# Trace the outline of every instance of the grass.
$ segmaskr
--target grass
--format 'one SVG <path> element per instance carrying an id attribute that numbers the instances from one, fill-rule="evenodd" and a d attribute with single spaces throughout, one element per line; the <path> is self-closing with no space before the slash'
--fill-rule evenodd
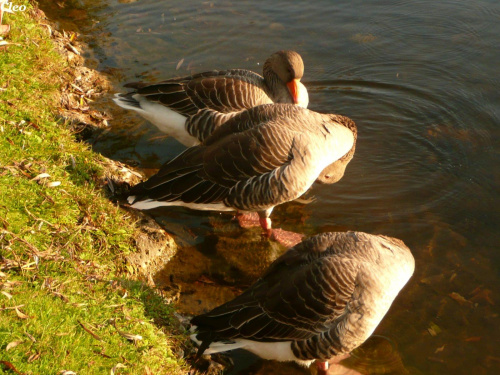
<path id="1" fill-rule="evenodd" d="M 0 353 L 0 373 L 37 374 L 81 373 L 88 374 L 184 374 L 187 366 L 172 352 L 178 352 L 184 337 L 172 315 L 173 308 L 165 304 L 158 294 L 134 278 L 125 259 L 128 254 L 136 251 L 134 236 L 136 224 L 107 198 L 102 188 L 105 170 L 104 158 L 92 152 L 84 143 L 77 142 L 66 124 L 57 118 L 58 95 L 69 68 L 66 61 L 57 53 L 45 27 L 30 17 L 31 4 L 25 0 L 18 0 L 15 5 L 27 5 L 28 11 L 4 15 L 4 24 L 11 24 L 11 31 L 7 40 L 11 45 L 0 53 Z"/>

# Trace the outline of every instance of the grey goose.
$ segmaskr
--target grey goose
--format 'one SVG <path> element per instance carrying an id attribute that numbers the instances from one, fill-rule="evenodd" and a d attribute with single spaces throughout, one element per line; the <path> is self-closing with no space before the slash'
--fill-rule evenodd
<path id="1" fill-rule="evenodd" d="M 294 361 L 307 366 L 316 360 L 320 369 L 327 370 L 329 359 L 341 358 L 366 341 L 386 314 L 397 295 L 413 274 L 415 265 L 414 259 L 408 247 L 401 240 L 381 235 L 374 235 L 361 232 L 331 232 L 310 237 L 277 258 L 257 281 L 239 296 L 207 313 L 192 318 L 191 338 L 199 345 L 198 355 L 211 354 L 241 348 L 249 351 L 265 359 L 281 361 Z"/>
<path id="2" fill-rule="evenodd" d="M 212 133 L 214 129 L 239 112 L 262 104 L 281 103 L 297 104 L 306 108 L 308 104 L 308 92 L 300 81 L 305 71 L 301 55 L 293 51 L 278 51 L 270 56 L 265 62 L 263 68 L 263 77 L 251 71 L 239 69 L 227 70 L 216 70 L 179 78 L 175 78 L 152 84 L 139 82 L 124 85 L 135 90 L 126 94 L 115 94 L 114 102 L 124 108 L 136 111 L 156 126 L 161 131 L 170 135 L 188 147 L 199 143 Z"/>
<path id="3" fill-rule="evenodd" d="M 252 108 L 235 116 L 220 127 L 200 145 L 189 148 L 172 160 L 164 164 L 156 174 L 146 181 L 132 187 L 127 201 L 134 208 L 143 210 L 164 206 L 181 206 L 201 210 L 258 212 L 260 224 L 268 237 L 273 237 L 270 216 L 274 206 L 299 198 L 316 182 L 325 183 L 335 183 L 343 176 L 346 166 L 353 157 L 357 136 L 356 124 L 348 117 L 332 114 L 322 114 L 290 104 L 270 104 Z"/>

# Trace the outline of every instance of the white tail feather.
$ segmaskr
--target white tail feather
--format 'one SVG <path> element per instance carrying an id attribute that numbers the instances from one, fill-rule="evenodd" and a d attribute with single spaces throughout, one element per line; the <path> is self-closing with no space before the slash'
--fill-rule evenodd
<path id="1" fill-rule="evenodd" d="M 221 211 L 234 211 L 234 209 L 226 206 L 222 203 L 206 203 L 208 204 L 200 203 L 187 203 L 180 201 L 166 202 L 149 199 L 138 201 L 132 204 L 136 198 L 135 196 L 130 196 L 126 199 L 132 208 L 142 210 L 147 210 L 159 207 L 168 206 L 180 206 L 185 207 L 196 210 Z"/>
<path id="2" fill-rule="evenodd" d="M 236 342 L 212 342 L 209 347 L 205 350 L 204 354 L 214 354 L 216 353 L 228 351 L 236 349 L 243 348 L 246 344 L 242 342 L 234 341 Z M 190 336 L 191 340 L 192 340 L 199 346 L 201 345 L 201 341 L 200 341 L 196 338 L 196 334 L 194 334 Z"/>
<path id="3" fill-rule="evenodd" d="M 150 101 L 138 94 L 132 95 L 132 97 L 127 99 L 123 97 L 119 94 L 115 94 L 114 102 L 121 107 L 138 113 L 147 120 L 156 126 L 160 131 L 173 137 L 186 146 L 189 147 L 199 144 L 199 140 L 188 133 L 185 126 L 187 117 L 176 112 L 167 107 L 167 106 Z M 130 103 L 131 99 L 137 102 L 136 106 Z"/>
<path id="4" fill-rule="evenodd" d="M 293 353 L 291 349 L 291 341 L 273 342 L 261 342 L 244 339 L 233 339 L 235 340 L 224 342 L 222 341 L 212 342 L 203 354 L 213 354 L 238 349 L 245 349 L 265 359 L 270 359 L 280 361 L 295 361 L 300 364 L 308 367 L 313 361 L 306 361 L 298 359 Z M 199 346 L 201 345 L 201 341 L 196 338 L 197 334 L 193 334 L 189 337 Z M 195 332 L 197 327 L 192 327 L 190 331 Z"/>

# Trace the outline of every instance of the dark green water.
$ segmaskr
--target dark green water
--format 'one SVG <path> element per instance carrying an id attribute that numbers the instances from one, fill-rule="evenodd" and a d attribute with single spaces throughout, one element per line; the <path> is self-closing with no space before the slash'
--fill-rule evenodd
<path id="1" fill-rule="evenodd" d="M 138 80 L 154 80 L 220 68 L 245 68 L 260 72 L 266 56 L 279 49 L 295 49 L 302 55 L 307 69 L 303 81 L 310 93 L 310 109 L 344 114 L 355 120 L 359 130 L 358 147 L 342 181 L 333 186 L 317 186 L 310 192 L 317 200 L 307 205 L 292 203 L 275 209 L 274 225 L 311 234 L 327 231 L 357 230 L 400 237 L 412 250 L 417 262 L 416 272 L 375 333 L 391 341 L 389 349 L 378 342 L 373 360 L 368 354 L 349 364 L 356 372 L 331 371 L 335 374 L 403 373 L 418 374 L 500 374 L 499 270 L 500 216 L 500 1 L 318 1 L 314 2 L 270 1 L 154 1 L 87 1 L 84 23 L 102 70 L 113 71 L 118 84 Z M 174 263 L 157 277 L 168 280 L 170 276 L 181 286 L 180 308 L 195 314 L 231 298 L 250 283 L 282 249 L 259 242 L 258 231 L 239 231 L 226 215 L 171 209 L 154 212 L 156 218 L 184 244 Z M 175 140 L 165 138 L 138 117 L 117 109 L 109 131 L 92 146 L 109 157 L 136 163 L 141 168 L 156 168 L 183 149 Z M 232 373 L 308 373 L 292 365 L 263 363 L 239 351 L 233 355 L 237 367 Z"/>

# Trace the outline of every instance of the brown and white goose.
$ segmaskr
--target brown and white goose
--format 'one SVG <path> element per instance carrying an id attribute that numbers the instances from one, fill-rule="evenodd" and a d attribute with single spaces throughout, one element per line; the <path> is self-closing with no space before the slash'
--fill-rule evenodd
<path id="1" fill-rule="evenodd" d="M 320 234 L 305 240 L 275 260 L 260 279 L 238 297 L 204 314 L 195 317 L 191 320 L 193 333 L 191 337 L 199 346 L 198 355 L 216 353 L 239 348 L 247 350 L 263 358 L 281 361 L 294 361 L 309 366 L 315 359 L 324 371 L 327 367 L 328 359 L 347 354 L 363 343 L 373 332 L 389 309 L 394 299 L 413 274 L 415 263 L 410 251 L 401 240 L 381 235 L 373 235 L 360 232 L 337 232 Z"/>
<path id="2" fill-rule="evenodd" d="M 185 77 L 170 79 L 156 84 L 130 83 L 125 86 L 136 90 L 126 94 L 115 94 L 114 102 L 124 108 L 134 110 L 158 127 L 160 131 L 168 134 L 187 146 L 196 145 L 212 133 L 214 129 L 241 111 L 263 104 L 280 103 L 291 103 L 307 108 L 308 102 L 308 92 L 300 81 L 305 70 L 301 56 L 293 51 L 277 51 L 266 60 L 263 67 L 263 77 L 251 71 L 239 69 L 207 72 Z"/>
<path id="3" fill-rule="evenodd" d="M 340 179 L 354 152 L 357 135 L 357 128 L 353 121 L 346 117 L 332 114 L 322 114 L 290 104 L 275 104 L 258 106 L 238 114 L 220 127 L 200 145 L 188 149 L 172 160 L 163 165 L 156 175 L 132 188 L 127 201 L 136 209 L 150 209 L 162 206 L 182 206 L 202 210 L 258 212 L 261 225 L 270 238 L 273 233 L 269 216 L 276 205 L 296 199 L 306 192 L 314 182 L 333 183 Z"/>

